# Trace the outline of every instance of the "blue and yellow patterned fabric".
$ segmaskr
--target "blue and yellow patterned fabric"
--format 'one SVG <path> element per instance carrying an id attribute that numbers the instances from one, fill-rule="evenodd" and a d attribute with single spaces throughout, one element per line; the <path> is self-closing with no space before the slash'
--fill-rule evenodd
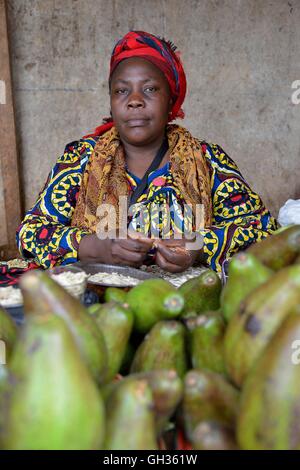
<path id="1" fill-rule="evenodd" d="M 91 156 L 98 138 L 91 137 L 67 144 L 64 152 L 50 173 L 45 185 L 32 209 L 28 211 L 17 232 L 17 241 L 20 252 L 24 258 L 33 258 L 36 263 L 45 268 L 76 262 L 79 244 L 83 236 L 91 232 L 70 226 L 70 225 L 86 164 Z M 211 189 L 213 205 L 213 225 L 200 231 L 204 241 L 203 250 L 206 264 L 216 271 L 220 271 L 222 263 L 236 252 L 265 237 L 277 228 L 276 221 L 264 206 L 260 198 L 247 184 L 232 159 L 224 152 L 220 146 L 202 141 L 201 146 L 210 171 Z M 168 162 L 164 167 L 153 172 L 149 175 L 147 188 L 137 201 L 137 213 L 127 221 L 136 230 L 140 229 L 136 223 L 136 215 L 143 211 L 146 224 L 146 231 L 163 236 L 172 236 L 175 230 L 181 232 L 185 229 L 182 217 L 184 202 L 172 176 Z M 159 211 L 155 212 L 155 205 L 162 203 L 173 209 L 170 213 L 170 223 L 166 224 L 166 217 Z M 127 176 L 130 187 L 133 191 L 140 180 L 127 170 Z"/>

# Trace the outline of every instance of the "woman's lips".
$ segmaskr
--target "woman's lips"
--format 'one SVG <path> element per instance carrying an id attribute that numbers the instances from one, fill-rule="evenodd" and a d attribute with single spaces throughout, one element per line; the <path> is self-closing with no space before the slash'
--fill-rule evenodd
<path id="1" fill-rule="evenodd" d="M 150 120 L 146 119 L 131 119 L 127 121 L 127 125 L 130 127 L 141 127 L 145 126 L 148 122 Z"/>

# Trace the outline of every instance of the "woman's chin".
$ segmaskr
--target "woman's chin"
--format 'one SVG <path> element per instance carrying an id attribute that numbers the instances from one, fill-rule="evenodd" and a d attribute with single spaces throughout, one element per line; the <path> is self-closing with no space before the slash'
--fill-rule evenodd
<path id="1" fill-rule="evenodd" d="M 147 144 L 153 140 L 153 135 L 148 132 L 146 132 L 145 127 L 133 127 L 129 129 L 126 129 L 126 135 L 124 135 L 124 140 L 128 142 L 129 144 L 134 145 L 141 146 L 139 145 Z"/>

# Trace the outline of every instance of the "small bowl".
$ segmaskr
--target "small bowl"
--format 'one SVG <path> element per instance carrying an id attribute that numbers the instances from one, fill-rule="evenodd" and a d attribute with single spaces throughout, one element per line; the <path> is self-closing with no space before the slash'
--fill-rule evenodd
<path id="1" fill-rule="evenodd" d="M 6 311 L 13 319 L 17 325 L 23 323 L 24 316 L 23 311 L 23 302 L 21 301 L 22 302 L 1 303 L 0 301 L 0 307 Z M 5 287 L 1 287 L 0 289 L 5 289 L 9 287 L 9 288 L 18 289 L 19 291 L 19 288 L 15 286 L 9 286 Z"/>
<path id="2" fill-rule="evenodd" d="M 17 326 L 21 326 L 24 322 L 24 314 L 23 305 L 15 305 L 10 307 L 8 306 L 2 307 L 10 316 L 13 319 Z"/>
<path id="3" fill-rule="evenodd" d="M 88 276 L 84 270 L 78 267 L 70 265 L 65 266 L 59 266 L 48 270 L 47 272 L 52 278 L 56 282 L 69 292 L 73 296 L 80 300 L 83 300 L 84 294 L 86 289 Z M 63 283 L 54 277 L 64 273 L 82 274 L 82 279 L 78 282 Z"/>

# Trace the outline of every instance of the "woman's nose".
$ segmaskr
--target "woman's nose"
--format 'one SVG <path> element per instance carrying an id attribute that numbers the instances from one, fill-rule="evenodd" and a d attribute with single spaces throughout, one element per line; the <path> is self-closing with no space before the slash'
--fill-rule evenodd
<path id="1" fill-rule="evenodd" d="M 128 100 L 128 107 L 131 108 L 137 108 L 144 107 L 144 100 L 140 93 L 131 93 Z"/>

